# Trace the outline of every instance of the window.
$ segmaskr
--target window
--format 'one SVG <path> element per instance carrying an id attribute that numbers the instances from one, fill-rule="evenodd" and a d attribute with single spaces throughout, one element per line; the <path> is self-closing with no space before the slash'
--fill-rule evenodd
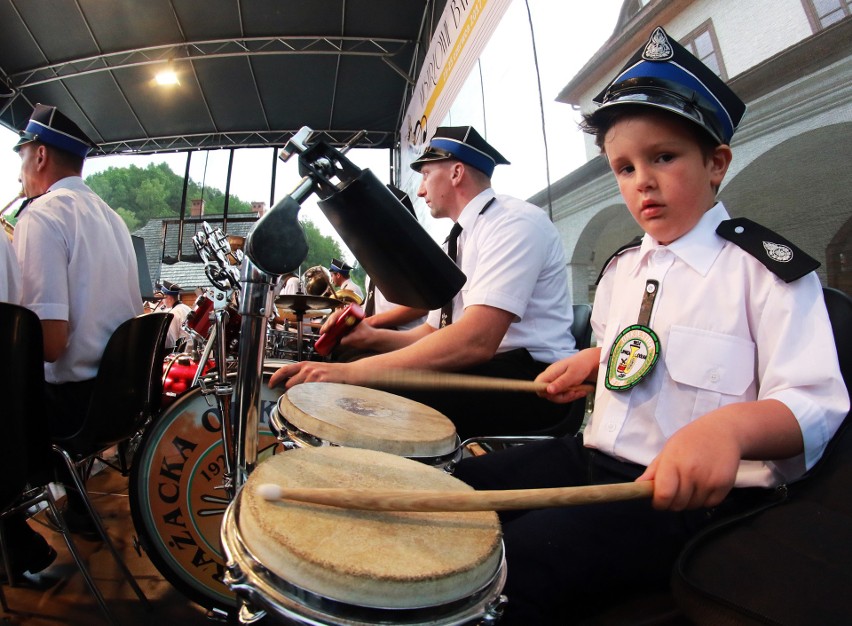
<path id="1" fill-rule="evenodd" d="M 700 26 L 681 40 L 681 44 L 708 67 L 714 71 L 722 80 L 727 80 L 727 76 L 722 59 L 718 44 L 712 24 L 708 21 Z"/>
<path id="2" fill-rule="evenodd" d="M 803 4 L 814 32 L 817 32 L 849 16 L 852 11 L 852 0 L 803 0 Z"/>

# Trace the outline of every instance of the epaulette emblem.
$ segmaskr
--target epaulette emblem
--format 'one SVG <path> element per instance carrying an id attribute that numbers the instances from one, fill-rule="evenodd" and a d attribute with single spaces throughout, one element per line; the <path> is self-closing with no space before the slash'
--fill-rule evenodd
<path id="1" fill-rule="evenodd" d="M 787 246 L 767 241 L 763 241 L 763 246 L 770 258 L 776 261 L 784 263 L 790 262 L 793 258 L 794 254 L 792 249 Z"/>

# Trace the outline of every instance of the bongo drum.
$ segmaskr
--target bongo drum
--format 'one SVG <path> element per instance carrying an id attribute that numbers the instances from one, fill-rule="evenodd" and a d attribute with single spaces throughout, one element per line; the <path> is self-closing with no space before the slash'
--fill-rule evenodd
<path id="1" fill-rule="evenodd" d="M 268 482 L 284 487 L 346 487 L 455 491 L 471 490 L 469 486 L 437 469 L 398 456 L 371 450 L 337 447 L 300 448 L 275 456 L 257 467 L 226 511 L 220 535 L 226 558 L 225 583 L 248 603 L 249 610 L 259 609 L 305 624 L 461 624 L 489 614 L 493 621 L 505 599 L 500 595 L 506 577 L 498 515 L 491 511 L 434 513 L 358 511 L 289 501 L 267 501 L 256 491 L 258 486 Z"/>
<path id="2" fill-rule="evenodd" d="M 383 391 L 356 386 L 334 383 L 303 383 L 293 387 L 280 397 L 270 419 L 271 425 L 282 438 L 286 437 L 299 447 L 332 445 L 376 450 L 415 459 L 431 465 L 446 465 L 458 454 L 459 440 L 453 423 L 443 414 L 421 403 Z"/>

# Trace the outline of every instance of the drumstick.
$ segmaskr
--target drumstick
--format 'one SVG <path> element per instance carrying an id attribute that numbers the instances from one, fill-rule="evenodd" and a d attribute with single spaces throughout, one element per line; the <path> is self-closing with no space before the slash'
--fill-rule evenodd
<path id="1" fill-rule="evenodd" d="M 378 369 L 368 374 L 369 379 L 363 382 L 364 386 L 373 387 L 383 387 L 409 389 L 431 389 L 481 391 L 486 390 L 498 391 L 535 392 L 545 391 L 549 383 L 529 380 L 500 378 L 423 370 L 395 369 Z M 574 391 L 583 392 L 587 394 L 595 390 L 592 384 L 580 384 L 570 390 Z"/>
<path id="2" fill-rule="evenodd" d="M 490 511 L 560 507 L 647 498 L 653 496 L 653 481 L 635 482 L 573 487 L 510 490 L 464 491 L 459 492 L 328 488 L 287 488 L 272 484 L 258 484 L 257 493 L 268 501 L 287 500 L 361 510 L 386 511 L 448 512 L 469 511 Z"/>

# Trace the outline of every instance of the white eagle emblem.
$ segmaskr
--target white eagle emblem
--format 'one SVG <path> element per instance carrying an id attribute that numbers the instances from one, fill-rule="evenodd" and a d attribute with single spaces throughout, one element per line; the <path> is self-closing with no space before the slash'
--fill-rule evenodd
<path id="1" fill-rule="evenodd" d="M 775 243 L 766 241 L 763 241 L 763 246 L 770 258 L 778 262 L 786 263 L 793 259 L 793 252 L 791 248 L 785 245 Z"/>
<path id="2" fill-rule="evenodd" d="M 643 51 L 642 58 L 651 61 L 663 61 L 670 60 L 674 54 L 674 50 L 665 33 L 661 27 L 657 27 L 653 32 Z"/>

